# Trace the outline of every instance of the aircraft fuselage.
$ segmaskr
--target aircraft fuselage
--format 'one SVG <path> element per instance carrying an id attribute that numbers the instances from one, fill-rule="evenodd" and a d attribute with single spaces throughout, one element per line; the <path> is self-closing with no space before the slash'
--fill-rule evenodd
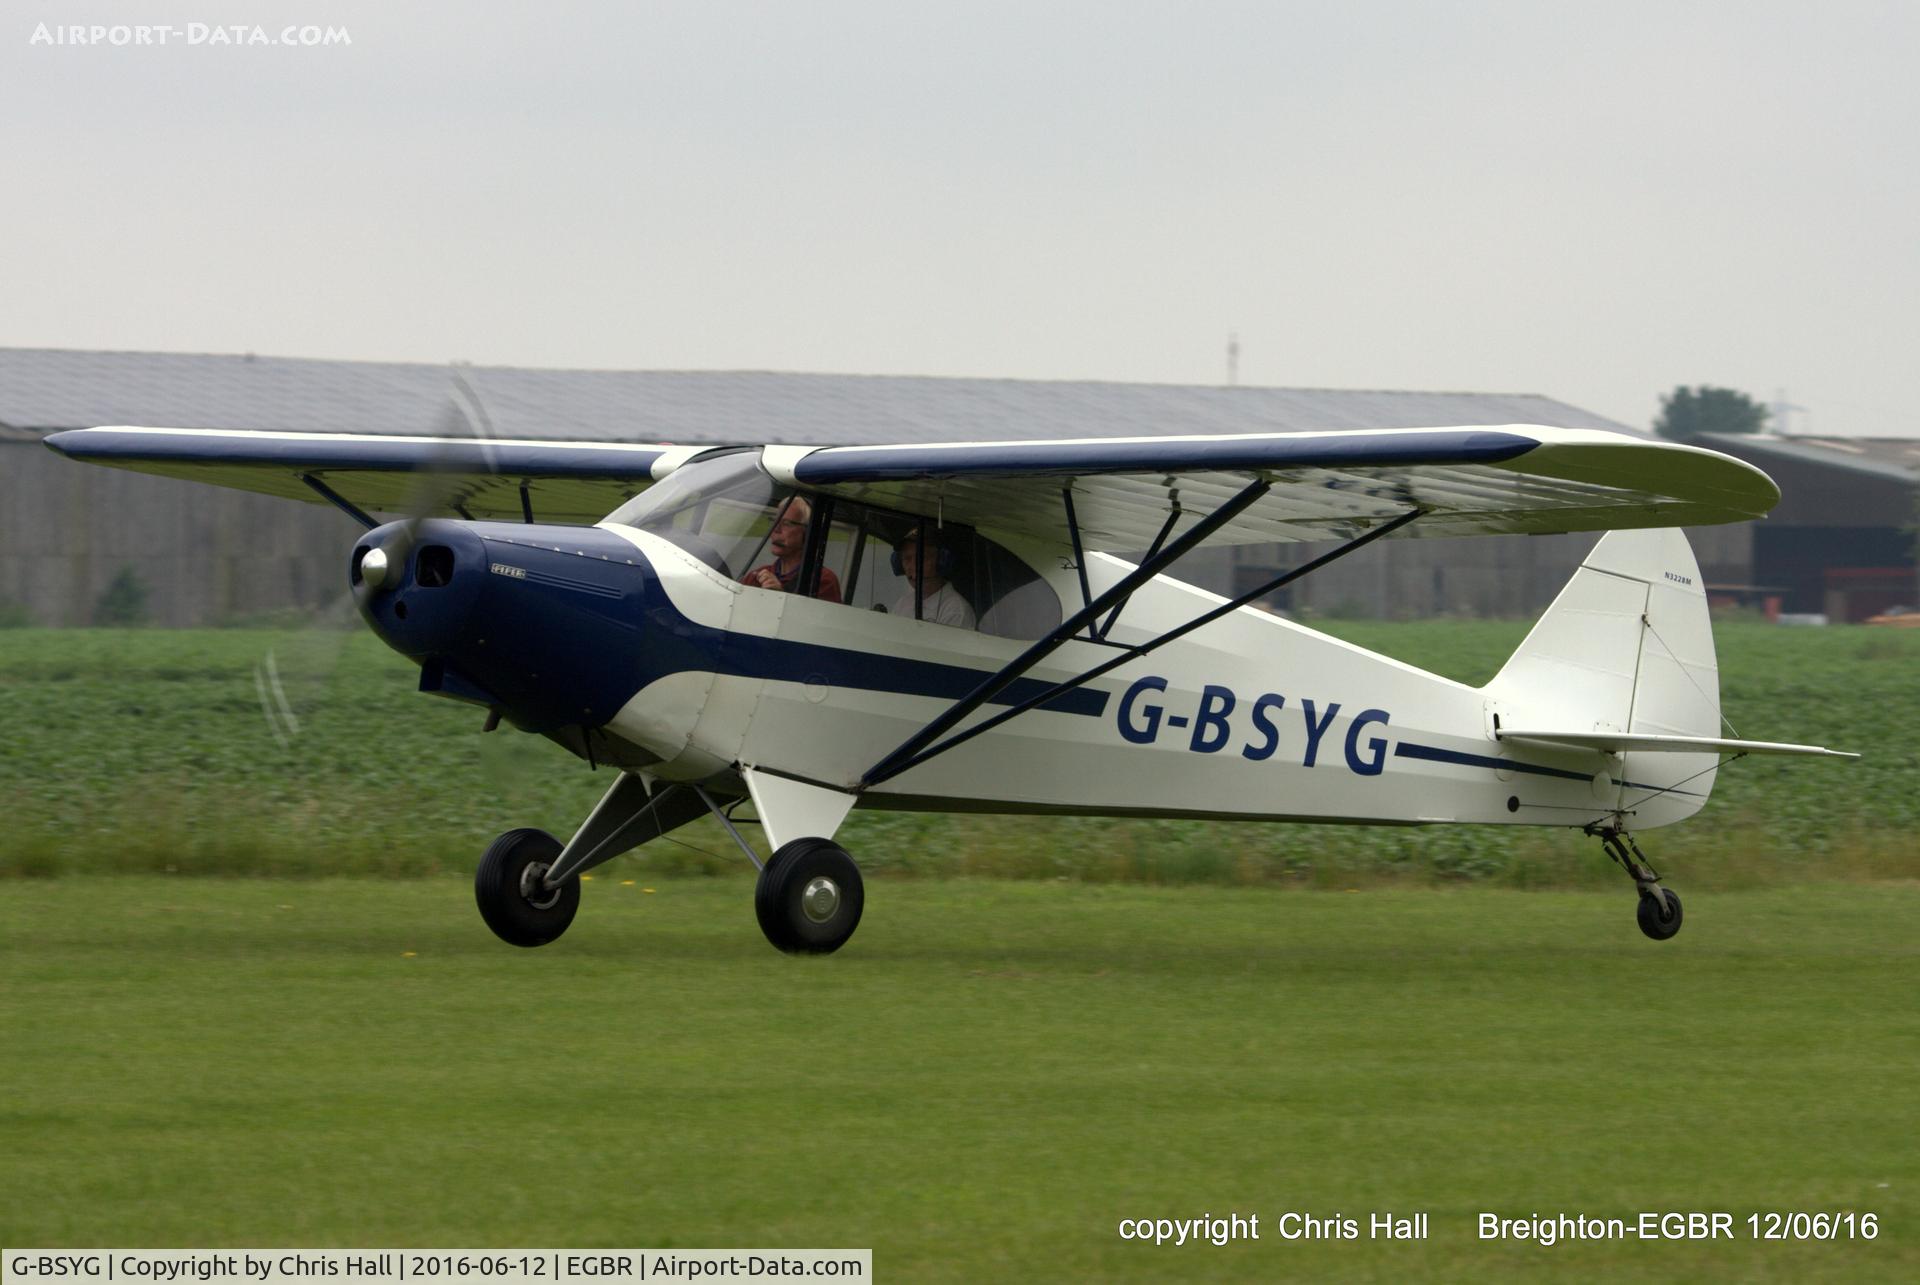
<path id="1" fill-rule="evenodd" d="M 413 542 L 448 552 L 409 560 L 404 581 L 361 596 L 363 613 L 388 642 L 423 665 L 423 686 L 499 708 L 517 724 L 601 761 L 738 793 L 738 767 L 752 767 L 844 790 L 935 717 L 1026 649 L 1027 642 L 740 585 L 665 539 L 630 528 L 425 522 Z M 860 807 L 1384 823 L 1469 822 L 1570 825 L 1608 813 L 1626 786 L 1647 793 L 1675 784 L 1682 761 L 1666 767 L 1669 779 L 1622 781 L 1620 759 L 1589 751 L 1513 746 L 1494 740 L 1489 695 L 1258 610 L 1244 608 L 860 793 Z M 1132 594 L 1107 643 L 1142 644 L 1222 602 L 1217 596 L 1162 576 Z M 1112 658 L 1112 645 L 1069 640 L 973 718 L 974 722 Z M 1705 792 L 1655 794 L 1638 807 L 1638 828 L 1676 821 L 1698 809 Z M 1079 602 L 1078 573 L 1029 559 L 1065 604 Z M 1093 554 L 1086 573 L 1096 595 L 1131 569 L 1123 560 Z M 390 538 L 381 527 L 362 546 Z"/>

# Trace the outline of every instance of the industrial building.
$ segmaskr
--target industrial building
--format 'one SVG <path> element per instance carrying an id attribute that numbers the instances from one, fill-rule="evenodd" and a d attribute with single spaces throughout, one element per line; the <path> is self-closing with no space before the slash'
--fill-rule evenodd
<path id="1" fill-rule="evenodd" d="M 1725 566 L 1718 571 L 1704 568 L 1710 584 L 1742 578 L 1751 588 L 1742 596 L 1764 609 L 1826 617 L 1833 622 L 1858 622 L 1897 608 L 1920 611 L 1920 580 L 1916 568 L 1916 527 L 1920 522 L 1920 438 L 1885 439 L 1710 435 L 1698 443 L 1762 467 L 1782 489 L 1782 500 L 1765 521 L 1726 528 Z"/>
<path id="2" fill-rule="evenodd" d="M 227 624 L 320 605 L 340 594 L 355 526 L 338 511 L 69 462 L 38 446 L 48 432 L 105 424 L 462 435 L 477 416 L 496 437 L 691 443 L 854 443 L 1295 431 L 1520 423 L 1637 433 L 1631 428 L 1542 395 L 1176 386 L 1119 383 L 773 373 L 549 370 L 211 355 L 0 349 L 0 612 L 56 626 L 94 622 L 115 579 L 144 587 L 148 619 L 161 625 Z M 1876 587 L 1903 572 L 1912 586 L 1912 462 L 1766 439 L 1709 444 L 1753 460 L 1780 479 L 1789 497 L 1770 522 L 1695 533 L 1706 577 L 1742 601 L 1777 585 L 1784 610 L 1822 611 L 1837 592 L 1847 615 L 1901 593 Z M 1346 559 L 1336 572 L 1304 581 L 1274 605 L 1371 616 L 1524 615 L 1539 612 L 1574 570 L 1593 536 L 1389 540 Z M 1220 593 L 1240 592 L 1307 555 L 1297 546 L 1201 550 L 1179 573 Z"/>

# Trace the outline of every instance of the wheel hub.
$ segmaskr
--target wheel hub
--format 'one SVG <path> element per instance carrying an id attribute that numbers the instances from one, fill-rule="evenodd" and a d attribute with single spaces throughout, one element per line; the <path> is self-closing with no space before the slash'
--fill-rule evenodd
<path id="1" fill-rule="evenodd" d="M 542 881 L 551 864 L 543 862 L 528 863 L 521 873 L 519 887 L 522 898 L 534 909 L 543 911 L 551 909 L 560 901 L 561 891 L 559 887 L 547 888 Z"/>
<path id="2" fill-rule="evenodd" d="M 818 924 L 828 922 L 839 908 L 841 901 L 840 889 L 834 881 L 825 876 L 812 878 L 806 885 L 800 899 L 802 911 L 809 921 Z"/>

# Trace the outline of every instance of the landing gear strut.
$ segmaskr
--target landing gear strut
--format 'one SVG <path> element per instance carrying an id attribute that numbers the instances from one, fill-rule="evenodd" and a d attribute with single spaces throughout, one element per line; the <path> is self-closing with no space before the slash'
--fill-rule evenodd
<path id="1" fill-rule="evenodd" d="M 1666 940 L 1678 933 L 1682 922 L 1681 899 L 1671 890 L 1660 885 L 1661 876 L 1651 868 L 1630 834 L 1619 827 L 1589 827 L 1588 832 L 1600 838 L 1607 853 L 1635 882 L 1639 891 L 1637 919 L 1641 931 L 1652 940 Z"/>

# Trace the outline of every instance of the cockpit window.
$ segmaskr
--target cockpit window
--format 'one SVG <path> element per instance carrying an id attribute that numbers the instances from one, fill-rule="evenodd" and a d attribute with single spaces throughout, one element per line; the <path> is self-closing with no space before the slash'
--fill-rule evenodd
<path id="1" fill-rule="evenodd" d="M 673 542 L 722 575 L 738 580 L 765 559 L 779 509 L 791 491 L 778 485 L 760 465 L 756 452 L 739 452 L 691 462 L 611 513 L 605 521 L 630 526 Z"/>
<path id="2" fill-rule="evenodd" d="M 1061 622 L 1060 601 L 1049 585 L 1021 560 L 968 527 L 835 498 L 830 511 L 822 557 L 823 573 L 835 572 L 848 604 L 866 610 L 1013 638 L 1040 638 Z"/>
<path id="3" fill-rule="evenodd" d="M 826 496 L 808 496 L 776 483 L 760 464 L 757 451 L 740 451 L 694 460 L 613 512 L 605 521 L 643 530 L 672 542 L 727 578 L 752 586 L 786 591 L 878 612 L 1016 639 L 1041 638 L 1062 620 L 1061 601 L 1047 582 L 1016 556 L 967 527 Z"/>

